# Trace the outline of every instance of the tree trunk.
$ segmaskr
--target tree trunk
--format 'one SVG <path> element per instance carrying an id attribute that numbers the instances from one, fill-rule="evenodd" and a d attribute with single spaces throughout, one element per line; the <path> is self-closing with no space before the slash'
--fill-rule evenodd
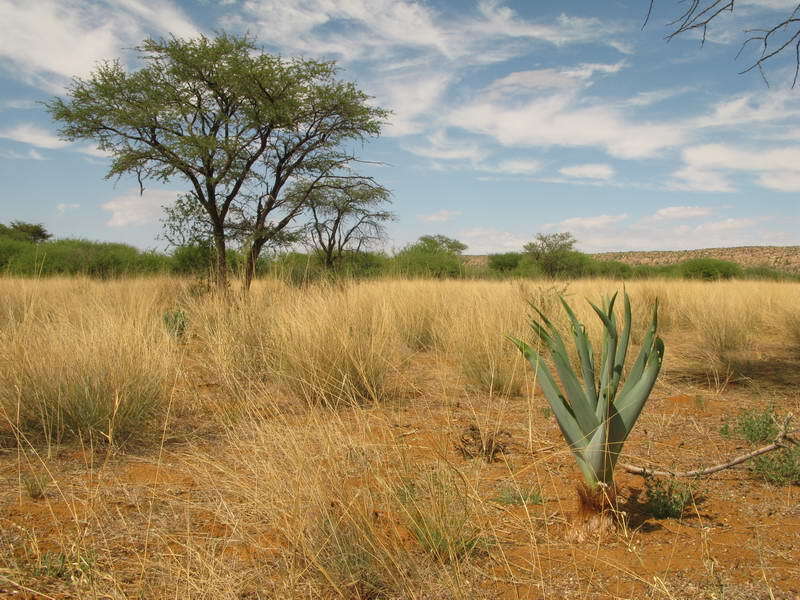
<path id="1" fill-rule="evenodd" d="M 215 248 L 215 267 L 214 272 L 215 284 L 218 291 L 223 292 L 227 291 L 228 287 L 228 269 L 226 251 L 226 246 L 224 232 L 215 230 L 213 235 Z"/>
<path id="2" fill-rule="evenodd" d="M 243 284 L 243 292 L 247 293 L 251 287 L 252 281 L 254 278 L 258 258 L 263 247 L 266 241 L 265 239 L 257 239 L 253 241 L 247 254 Z"/>

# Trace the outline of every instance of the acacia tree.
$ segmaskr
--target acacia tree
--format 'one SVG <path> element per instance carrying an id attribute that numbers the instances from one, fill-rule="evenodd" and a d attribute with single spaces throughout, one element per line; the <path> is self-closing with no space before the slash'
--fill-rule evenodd
<path id="1" fill-rule="evenodd" d="M 22 241 L 37 243 L 46 241 L 52 237 L 42 224 L 30 223 L 16 220 L 10 222 L 7 226 L 0 223 L 0 236 L 8 237 Z"/>
<path id="2" fill-rule="evenodd" d="M 311 244 L 319 253 L 326 268 L 333 269 L 337 266 L 345 252 L 352 251 L 358 252 L 386 237 L 385 224 L 396 216 L 382 207 L 389 202 L 390 192 L 386 188 L 375 184 L 372 178 L 357 177 L 332 179 L 324 184 L 314 186 L 313 182 L 302 182 L 291 191 L 303 199 L 312 219 L 308 227 L 308 237 Z"/>
<path id="3" fill-rule="evenodd" d="M 387 111 L 370 105 L 368 96 L 351 83 L 337 80 L 335 63 L 300 59 L 286 59 L 261 52 L 250 38 L 223 34 L 213 38 L 146 40 L 137 48 L 146 66 L 129 73 L 118 60 L 101 63 L 87 79 L 75 78 L 67 90 L 66 99 L 56 98 L 45 104 L 53 118 L 61 124 L 60 135 L 67 140 L 91 140 L 113 157 L 107 178 L 133 173 L 139 180 L 182 181 L 189 185 L 186 201 L 195 205 L 207 224 L 215 249 L 215 277 L 218 288 L 227 287 L 226 243 L 233 227 L 250 232 L 244 286 L 249 286 L 260 250 L 298 215 L 301 209 L 283 200 L 283 187 L 295 177 L 308 177 L 320 181 L 355 158 L 341 149 L 345 144 L 378 135 Z"/>

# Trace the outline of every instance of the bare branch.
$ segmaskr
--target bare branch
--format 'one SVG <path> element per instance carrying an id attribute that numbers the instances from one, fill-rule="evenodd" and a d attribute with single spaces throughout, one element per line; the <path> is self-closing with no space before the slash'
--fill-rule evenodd
<path id="1" fill-rule="evenodd" d="M 795 66 L 792 87 L 796 87 L 800 72 L 800 8 L 799 2 L 788 16 L 771 27 L 745 30 L 745 34 L 753 34 L 744 41 L 736 55 L 737 59 L 752 42 L 760 43 L 761 48 L 760 55 L 746 68 L 739 73 L 742 74 L 757 69 L 765 83 L 769 85 L 764 69 L 764 64 L 778 55 L 791 46 L 795 47 L 794 58 Z M 695 30 L 701 31 L 701 46 L 705 43 L 709 26 L 721 13 L 734 11 L 736 0 L 691 0 L 686 3 L 686 9 L 668 24 L 672 30 L 664 37 L 669 41 L 682 34 Z M 651 17 L 655 0 L 650 0 L 643 27 L 648 23 Z"/>
<path id="2" fill-rule="evenodd" d="M 800 429 L 787 430 L 793 415 L 789 414 L 786 418 L 782 427 L 774 442 L 728 461 L 710 467 L 688 471 L 671 471 L 663 469 L 653 469 L 646 467 L 640 467 L 627 464 L 619 464 L 620 468 L 629 473 L 646 477 L 651 476 L 687 478 L 707 476 L 740 464 L 767 453 L 780 449 L 787 448 L 791 445 L 796 445 L 800 444 L 793 436 L 800 434 Z"/>

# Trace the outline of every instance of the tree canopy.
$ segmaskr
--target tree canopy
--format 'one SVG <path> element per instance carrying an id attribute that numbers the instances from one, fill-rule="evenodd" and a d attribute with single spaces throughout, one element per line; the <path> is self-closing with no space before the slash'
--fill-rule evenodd
<path id="1" fill-rule="evenodd" d="M 286 59 L 263 52 L 247 37 L 224 34 L 211 38 L 146 40 L 137 49 L 145 66 L 128 72 L 118 60 L 103 62 L 85 79 L 75 77 L 64 98 L 55 98 L 46 104 L 51 115 L 60 125 L 60 135 L 67 140 L 90 140 L 113 157 L 107 177 L 135 175 L 140 181 L 184 181 L 189 191 L 183 202 L 201 216 L 216 249 L 215 281 L 220 288 L 227 285 L 226 242 L 232 233 L 249 238 L 245 282 L 248 286 L 261 249 L 292 222 L 302 209 L 296 198 L 290 201 L 283 193 L 284 185 L 298 178 L 318 184 L 356 160 L 349 147 L 379 133 L 387 112 L 370 104 L 370 98 L 352 83 L 338 80 L 335 63 L 301 59 Z"/>
<path id="2" fill-rule="evenodd" d="M 468 246 L 456 239 L 439 234 L 421 236 L 415 244 L 421 250 L 429 252 L 442 252 L 460 255 Z"/>
<path id="3" fill-rule="evenodd" d="M 312 219 L 308 227 L 308 238 L 312 247 L 320 253 L 324 265 L 329 269 L 334 268 L 341 259 L 345 252 L 353 251 L 357 252 L 385 238 L 385 223 L 394 218 L 394 214 L 383 206 L 389 202 L 390 192 L 385 188 L 374 183 L 371 179 L 356 176 L 351 178 L 332 179 L 308 193 L 306 189 L 310 182 L 301 182 L 290 192 L 304 198 Z"/>

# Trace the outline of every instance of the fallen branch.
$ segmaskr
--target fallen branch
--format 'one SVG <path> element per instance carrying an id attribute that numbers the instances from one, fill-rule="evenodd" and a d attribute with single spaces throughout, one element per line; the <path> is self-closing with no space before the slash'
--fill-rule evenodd
<path id="1" fill-rule="evenodd" d="M 690 471 L 673 471 L 654 469 L 625 464 L 618 465 L 626 472 L 644 477 L 653 476 L 682 478 L 683 477 L 700 477 L 710 475 L 737 465 L 772 451 L 800 444 L 793 436 L 800 433 L 800 429 L 787 430 L 793 415 L 789 414 L 786 418 L 782 427 L 774 442 L 724 463 L 709 467 Z"/>

